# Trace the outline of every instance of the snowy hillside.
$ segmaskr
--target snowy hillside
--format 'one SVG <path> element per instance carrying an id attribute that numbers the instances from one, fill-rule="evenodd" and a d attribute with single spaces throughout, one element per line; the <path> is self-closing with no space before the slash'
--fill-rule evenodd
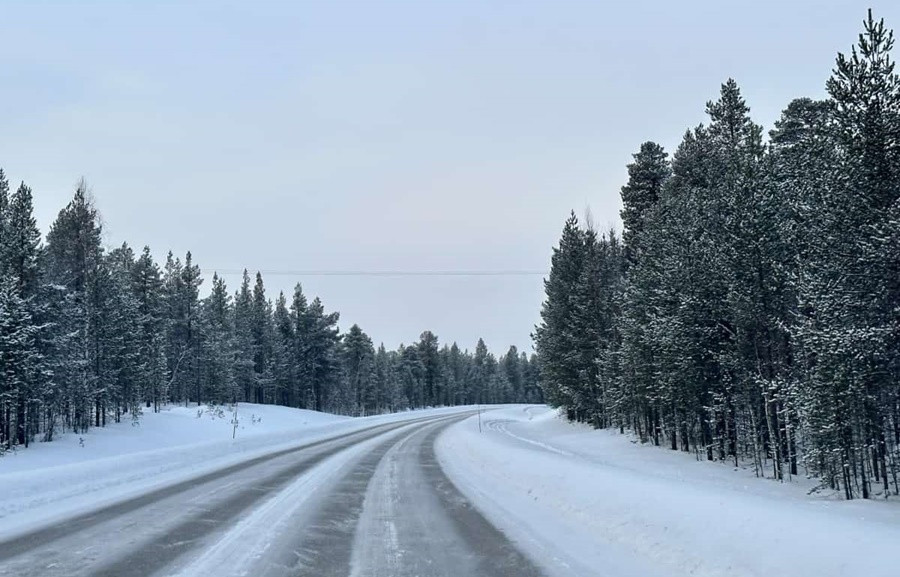
<path id="1" fill-rule="evenodd" d="M 580 577 L 592 575 L 638 576 L 663 575 L 742 576 L 790 574 L 820 577 L 861 575 L 895 577 L 900 563 L 900 507 L 895 502 L 851 501 L 807 495 L 808 482 L 785 484 L 755 478 L 752 472 L 716 463 L 698 462 L 686 454 L 638 445 L 623 435 L 564 422 L 548 407 L 523 406 L 485 413 L 480 428 L 475 417 L 453 426 L 437 442 L 438 455 L 450 478 L 488 517 L 542 564 L 549 575 Z"/>

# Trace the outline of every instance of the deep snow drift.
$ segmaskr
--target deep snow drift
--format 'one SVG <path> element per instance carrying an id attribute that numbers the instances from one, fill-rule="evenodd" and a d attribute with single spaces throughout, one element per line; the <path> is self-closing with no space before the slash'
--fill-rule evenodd
<path id="1" fill-rule="evenodd" d="M 760 576 L 781 575 L 895 577 L 900 569 L 900 509 L 895 502 L 846 501 L 807 495 L 809 482 L 783 483 L 757 478 L 751 472 L 715 463 L 697 462 L 692 456 L 634 443 L 629 437 L 565 422 L 547 407 L 520 406 L 484 413 L 481 433 L 475 417 L 453 426 L 437 440 L 438 456 L 448 475 L 490 520 L 502 529 L 553 576 Z"/>
<path id="2" fill-rule="evenodd" d="M 352 418 L 277 406 L 243 403 L 238 406 L 238 428 L 234 429 L 232 413 L 230 407 L 168 407 L 159 413 L 145 413 L 136 426 L 128 419 L 80 435 L 68 433 L 49 443 L 35 443 L 27 449 L 0 456 L 0 538 L 6 538 L 57 519 L 113 502 L 267 453 L 384 423 L 398 422 L 427 415 L 460 411 L 466 408 L 433 409 L 361 418 Z"/>

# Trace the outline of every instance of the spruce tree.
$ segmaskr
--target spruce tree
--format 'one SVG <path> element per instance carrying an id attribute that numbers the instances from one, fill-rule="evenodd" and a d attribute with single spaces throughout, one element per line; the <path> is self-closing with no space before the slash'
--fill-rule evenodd
<path id="1" fill-rule="evenodd" d="M 668 155 L 661 145 L 649 141 L 642 144 L 639 151 L 633 155 L 634 162 L 628 165 L 628 183 L 620 189 L 623 208 L 620 214 L 623 222 L 623 240 L 628 261 L 632 262 L 638 258 L 641 232 L 643 232 L 648 214 L 658 201 L 665 183 L 671 174 L 671 169 L 668 159 Z"/>
<path id="2" fill-rule="evenodd" d="M 273 317 L 272 357 L 271 363 L 276 393 L 275 404 L 297 407 L 297 399 L 295 394 L 298 389 L 296 382 L 297 376 L 292 353 L 295 337 L 293 324 L 287 306 L 286 296 L 280 291 L 274 308 Z"/>
<path id="3" fill-rule="evenodd" d="M 164 385 L 166 381 L 165 330 L 165 320 L 163 316 L 163 283 L 160 270 L 153 258 L 148 246 L 145 246 L 131 269 L 131 287 L 137 302 L 139 353 L 145 365 L 137 385 L 140 389 L 145 408 L 152 408 L 154 412 L 158 412 L 165 401 Z"/>
<path id="4" fill-rule="evenodd" d="M 250 307 L 250 328 L 252 343 L 254 375 L 254 382 L 252 394 L 252 401 L 258 403 L 272 402 L 274 395 L 274 376 L 271 364 L 273 344 L 273 335 L 271 303 L 267 299 L 262 275 L 257 271 Z"/>
<path id="5" fill-rule="evenodd" d="M 200 311 L 198 321 L 199 331 L 202 336 L 203 344 L 200 357 L 201 371 L 201 398 L 204 402 L 221 403 L 236 403 L 240 398 L 240 394 L 235 385 L 233 370 L 235 352 L 231 300 L 225 281 L 215 272 L 212 277 L 210 294 L 200 304 Z"/>
<path id="6" fill-rule="evenodd" d="M 101 243 L 101 230 L 97 212 L 88 194 L 86 182 L 82 181 L 77 188 L 73 199 L 60 213 L 48 232 L 46 251 L 46 278 L 57 298 L 64 301 L 52 309 L 50 321 L 53 325 L 52 346 L 58 353 L 53 369 L 55 382 L 61 389 L 59 403 L 65 425 L 76 433 L 84 432 L 92 425 L 99 424 L 103 416 L 97 385 L 100 369 L 100 337 L 97 277 L 103 254 Z"/>
<path id="7" fill-rule="evenodd" d="M 252 296 L 248 271 L 244 269 L 241 285 L 234 297 L 234 312 L 233 316 L 234 330 L 234 344 L 235 350 L 233 372 L 237 386 L 241 392 L 240 400 L 253 402 L 256 383 L 255 362 L 256 352 L 253 337 L 253 325 Z"/>
<path id="8" fill-rule="evenodd" d="M 416 406 L 435 406 L 439 404 L 442 394 L 441 368 L 440 363 L 438 338 L 430 331 L 425 331 L 421 334 L 417 347 L 419 361 L 422 365 L 422 390 L 417 393 Z"/>
<path id="9" fill-rule="evenodd" d="M 565 407 L 573 418 L 584 418 L 579 413 L 581 390 L 579 385 L 580 371 L 584 365 L 583 360 L 578 360 L 577 336 L 574 331 L 573 322 L 576 316 L 575 295 L 582 272 L 585 256 L 585 234 L 573 212 L 566 221 L 558 247 L 554 248 L 549 276 L 544 282 L 546 297 L 541 310 L 541 324 L 536 327 L 534 335 L 536 349 L 540 358 L 542 382 L 546 399 L 553 405 Z"/>
<path id="10" fill-rule="evenodd" d="M 800 309 L 806 312 L 797 331 L 810 369 L 804 385 L 804 418 L 812 433 L 814 467 L 830 478 L 837 477 L 846 497 L 870 497 L 876 482 L 885 494 L 895 470 L 888 472 L 888 421 L 897 422 L 897 407 L 898 325 L 898 301 L 897 206 L 900 193 L 900 85 L 891 56 L 893 37 L 881 21 L 875 21 L 870 10 L 858 42 L 849 55 L 838 54 L 834 71 L 826 86 L 831 98 L 832 125 L 838 163 L 833 168 L 833 179 L 821 198 L 813 224 L 816 242 L 812 242 L 799 289 Z"/>
<path id="11" fill-rule="evenodd" d="M 340 374 L 340 366 L 337 354 L 340 337 L 337 325 L 339 318 L 339 312 L 326 313 L 320 300 L 317 296 L 309 305 L 307 310 L 309 331 L 307 335 L 306 360 L 309 371 L 308 375 L 312 388 L 315 410 L 324 412 L 332 389 L 338 381 Z"/>
<path id="12" fill-rule="evenodd" d="M 342 356 L 344 388 L 350 396 L 346 400 L 348 412 L 352 414 L 365 416 L 376 412 L 378 400 L 376 387 L 375 370 L 375 351 L 371 339 L 361 329 L 358 325 L 354 324 L 343 338 Z"/>
<path id="13" fill-rule="evenodd" d="M 311 353 L 311 337 L 313 330 L 312 318 L 309 314 L 308 302 L 303 292 L 301 284 L 299 282 L 295 287 L 289 312 L 292 326 L 293 341 L 290 347 L 291 362 L 295 369 L 295 389 L 291 395 L 297 398 L 298 406 L 311 410 L 315 405 L 315 392 L 313 388 L 313 381 Z"/>
<path id="14" fill-rule="evenodd" d="M 5 278 L 0 283 L 0 381 L 0 454 L 16 445 L 28 446 L 31 435 L 29 421 L 35 417 L 30 409 L 34 410 L 36 393 L 35 386 L 41 378 L 43 359 L 36 345 L 36 335 L 39 329 L 32 316 L 29 303 L 21 297 L 14 279 Z"/>
<path id="15" fill-rule="evenodd" d="M 13 285 L 18 299 L 7 299 L 10 308 L 23 307 L 31 326 L 17 328 L 29 336 L 23 344 L 29 348 L 28 352 L 23 352 L 30 360 L 26 371 L 21 374 L 16 388 L 3 392 L 4 388 L 11 386 L 12 380 L 0 388 L 0 395 L 4 395 L 15 407 L 15 442 L 27 446 L 37 430 L 42 398 L 49 375 L 44 356 L 41 352 L 41 338 L 45 336 L 46 328 L 42 321 L 45 314 L 38 292 L 38 281 L 41 237 L 33 215 L 32 192 L 23 182 L 11 197 L 7 197 L 8 185 L 0 172 L 0 227 L 2 234 L 0 241 L 0 274 Z M 0 422 L 9 423 L 9 412 L 0 407 Z M 10 312 L 16 318 L 17 313 Z"/>

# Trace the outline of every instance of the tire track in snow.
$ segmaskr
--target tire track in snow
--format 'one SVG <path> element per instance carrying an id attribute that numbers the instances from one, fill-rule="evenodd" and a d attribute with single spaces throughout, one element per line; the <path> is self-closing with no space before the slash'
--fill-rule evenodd
<path id="1" fill-rule="evenodd" d="M 266 576 L 293 573 L 290 561 L 297 559 L 296 550 L 280 551 L 278 543 L 282 536 L 295 530 L 300 521 L 308 521 L 310 516 L 309 510 L 316 510 L 317 504 L 313 500 L 350 465 L 366 455 L 380 454 L 382 448 L 391 444 L 398 435 L 402 435 L 410 428 L 416 429 L 427 425 L 413 424 L 356 444 L 349 448 L 329 457 L 296 480 L 262 505 L 256 508 L 198 557 L 176 574 L 180 577 L 189 577 L 197 575 L 243 575 Z"/>
<path id="2" fill-rule="evenodd" d="M 511 432 L 507 426 L 515 421 L 509 420 L 491 420 L 486 422 L 486 428 L 499 432 L 517 440 L 550 452 L 564 456 L 571 457 L 575 457 L 574 453 L 561 449 L 549 444 L 524 437 Z"/>
<path id="3" fill-rule="evenodd" d="M 162 569 L 174 562 L 178 556 L 203 545 L 206 539 L 296 477 L 327 458 L 363 441 L 412 424 L 431 421 L 437 417 L 424 417 L 397 423 L 379 425 L 261 456 L 156 490 L 0 543 L 0 575 L 35 576 L 39 577 L 88 575 L 124 577 L 130 575 L 146 575 Z M 257 469 L 275 471 L 258 480 L 250 474 Z M 163 513 L 173 513 L 174 518 L 162 518 L 154 505 L 164 504 Z M 178 507 L 181 495 L 191 495 L 197 501 L 187 502 Z M 207 503 L 201 495 L 206 486 L 211 493 Z"/>
<path id="4" fill-rule="evenodd" d="M 459 577 L 536 577 L 541 573 L 504 535 L 492 525 L 467 501 L 446 476 L 437 462 L 434 451 L 435 439 L 451 422 L 424 427 L 400 440 L 387 452 L 379 464 L 367 490 L 363 511 L 356 528 L 350 571 L 351 577 Z"/>

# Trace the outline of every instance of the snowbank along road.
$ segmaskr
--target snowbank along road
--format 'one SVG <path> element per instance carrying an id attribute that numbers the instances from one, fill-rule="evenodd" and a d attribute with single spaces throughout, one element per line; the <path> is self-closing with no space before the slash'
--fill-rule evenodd
<path id="1" fill-rule="evenodd" d="M 143 575 L 378 576 L 538 576 L 541 572 L 472 506 L 445 476 L 434 455 L 434 440 L 444 428 L 469 416 L 471 412 L 427 417 L 379 425 L 247 460 L 65 519 L 0 542 L 0 575 L 45 577 L 90 575 L 123 577 Z"/>
<path id="2" fill-rule="evenodd" d="M 554 410 L 540 406 L 509 406 L 483 414 L 481 429 L 474 418 L 452 425 L 436 442 L 436 452 L 446 473 L 470 502 L 551 577 L 762 577 L 785 574 L 800 577 L 897 577 L 900 573 L 900 506 L 894 501 L 843 501 L 840 495 L 807 494 L 814 482 L 799 478 L 788 484 L 755 477 L 752 469 L 738 469 L 718 463 L 699 461 L 684 453 L 637 444 L 629 436 L 563 421 Z"/>

